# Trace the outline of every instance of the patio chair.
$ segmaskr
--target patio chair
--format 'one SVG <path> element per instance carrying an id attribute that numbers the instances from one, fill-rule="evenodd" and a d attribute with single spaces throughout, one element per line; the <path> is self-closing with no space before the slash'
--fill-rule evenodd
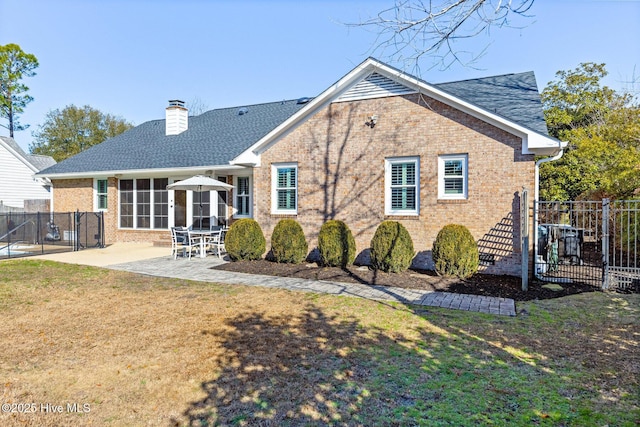
<path id="1" fill-rule="evenodd" d="M 190 260 L 192 255 L 194 248 L 198 254 L 201 248 L 201 236 L 192 234 L 189 230 L 179 229 L 172 229 L 172 232 L 175 236 L 175 250 L 173 253 L 174 259 L 177 259 L 177 254 L 180 249 L 182 249 L 183 257 L 187 257 L 187 253 Z M 173 245 L 173 238 L 172 243 Z"/>
<path id="2" fill-rule="evenodd" d="M 207 244 L 208 248 L 214 253 L 217 254 L 218 258 L 221 258 L 221 253 L 226 251 L 224 244 L 225 230 L 219 229 L 214 232 L 208 237 Z"/>
<path id="3" fill-rule="evenodd" d="M 170 231 L 171 233 L 171 254 L 173 259 L 177 259 L 177 255 L 180 248 L 181 250 L 184 240 L 184 236 L 182 233 L 178 234 L 178 232 L 184 231 L 184 227 L 171 227 Z"/>

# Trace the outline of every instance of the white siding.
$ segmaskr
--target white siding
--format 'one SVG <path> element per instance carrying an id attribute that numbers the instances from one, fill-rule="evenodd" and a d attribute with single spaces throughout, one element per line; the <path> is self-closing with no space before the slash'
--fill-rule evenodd
<path id="1" fill-rule="evenodd" d="M 0 144 L 0 201 L 7 206 L 22 208 L 24 207 L 24 200 L 37 199 L 50 199 L 51 195 L 40 182 L 33 179 L 34 171 L 30 168 L 11 152 L 6 149 L 4 145 Z"/>

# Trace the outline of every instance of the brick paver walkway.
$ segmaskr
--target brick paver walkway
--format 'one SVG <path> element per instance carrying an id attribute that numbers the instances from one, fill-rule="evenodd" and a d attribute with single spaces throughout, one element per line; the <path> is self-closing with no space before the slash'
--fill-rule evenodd
<path id="1" fill-rule="evenodd" d="M 298 291 L 306 291 L 356 297 L 382 301 L 394 301 L 411 304 L 446 308 L 487 313 L 498 315 L 515 316 L 515 301 L 511 299 L 441 292 L 436 292 L 381 286 L 370 286 L 366 285 L 279 277 L 232 272 L 217 270 L 210 268 L 224 262 L 213 256 L 202 259 L 198 258 L 174 260 L 170 257 L 155 258 L 108 266 L 108 268 L 133 272 L 154 276 L 177 278 L 200 281 L 280 288 Z"/>

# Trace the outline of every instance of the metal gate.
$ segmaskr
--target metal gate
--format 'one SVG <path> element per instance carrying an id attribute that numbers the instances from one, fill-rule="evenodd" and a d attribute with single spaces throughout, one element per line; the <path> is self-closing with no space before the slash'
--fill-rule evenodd
<path id="1" fill-rule="evenodd" d="M 535 235 L 534 240 L 534 275 L 539 280 L 562 283 L 575 282 L 588 284 L 606 289 L 612 289 L 636 291 L 640 290 L 640 200 L 624 201 L 612 201 L 605 199 L 598 201 L 534 202 Z"/>

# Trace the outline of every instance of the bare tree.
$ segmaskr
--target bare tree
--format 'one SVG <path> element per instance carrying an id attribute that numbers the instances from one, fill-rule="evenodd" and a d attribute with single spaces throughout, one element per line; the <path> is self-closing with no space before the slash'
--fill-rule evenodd
<path id="1" fill-rule="evenodd" d="M 529 18 L 527 14 L 535 0 L 395 0 L 393 6 L 381 11 L 375 16 L 357 23 L 346 24 L 347 26 L 364 28 L 378 34 L 371 50 L 373 54 L 379 54 L 389 60 L 417 68 L 421 58 L 429 53 L 434 59 L 432 67 L 439 66 L 445 69 L 456 63 L 468 66 L 485 52 L 464 52 L 455 43 L 463 39 L 471 38 L 489 32 L 492 28 L 513 27 L 512 18 L 519 16 Z"/>
<path id="2" fill-rule="evenodd" d="M 209 110 L 209 106 L 200 98 L 196 96 L 190 101 L 187 104 L 189 111 L 189 116 L 196 116 L 201 114 Z"/>

